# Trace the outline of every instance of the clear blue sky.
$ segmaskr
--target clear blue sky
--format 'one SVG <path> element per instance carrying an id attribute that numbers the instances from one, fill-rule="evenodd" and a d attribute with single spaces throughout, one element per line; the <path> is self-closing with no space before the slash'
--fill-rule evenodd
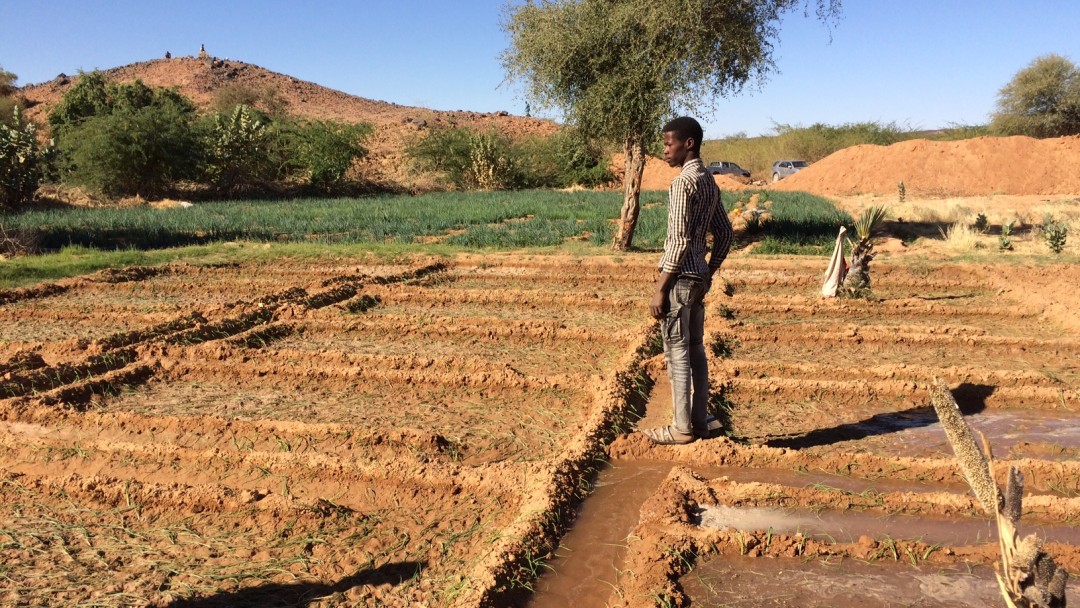
<path id="1" fill-rule="evenodd" d="M 19 76 L 18 84 L 42 83 L 58 74 L 112 67 L 163 56 L 196 54 L 201 42 L 215 56 L 241 60 L 359 96 L 434 109 L 525 112 L 518 87 L 505 83 L 499 57 L 507 42 L 500 26 L 503 1 L 463 0 L 448 2 L 409 0 L 298 1 L 0 0 L 0 65 Z M 1000 88 L 1036 57 L 1054 52 L 1080 64 L 1080 0 L 846 0 L 842 20 L 830 32 L 814 18 L 795 12 L 784 20 L 775 56 L 779 69 L 757 90 L 749 88 L 737 97 L 718 100 L 716 113 L 698 112 L 709 139 L 740 132 L 753 135 L 771 132 L 774 123 L 800 125 L 879 121 L 917 129 L 986 123 Z"/>

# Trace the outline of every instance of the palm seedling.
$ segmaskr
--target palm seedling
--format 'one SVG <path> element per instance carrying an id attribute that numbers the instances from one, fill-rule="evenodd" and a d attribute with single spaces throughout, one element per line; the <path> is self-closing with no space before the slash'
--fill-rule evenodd
<path id="1" fill-rule="evenodd" d="M 857 240 L 853 244 L 849 242 L 852 248 L 851 264 L 843 283 L 843 289 L 848 295 L 861 296 L 868 294 L 870 290 L 870 276 L 869 265 L 873 257 L 873 238 L 877 235 L 889 212 L 885 206 L 871 206 L 866 209 L 854 225 Z"/>

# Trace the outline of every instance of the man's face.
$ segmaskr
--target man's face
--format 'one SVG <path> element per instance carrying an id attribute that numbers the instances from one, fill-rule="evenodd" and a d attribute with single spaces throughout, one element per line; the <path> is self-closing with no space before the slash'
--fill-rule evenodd
<path id="1" fill-rule="evenodd" d="M 681 139 L 676 132 L 663 132 L 664 152 L 664 160 L 672 167 L 678 167 L 684 164 L 689 152 L 688 144 L 690 139 Z"/>

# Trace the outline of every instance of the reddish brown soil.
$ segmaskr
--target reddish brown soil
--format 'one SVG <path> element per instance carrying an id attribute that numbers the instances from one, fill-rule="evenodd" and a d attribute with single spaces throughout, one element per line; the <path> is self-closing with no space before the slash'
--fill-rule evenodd
<path id="1" fill-rule="evenodd" d="M 462 258 L 450 265 L 418 259 L 407 265 L 304 263 L 210 267 L 181 265 L 94 274 L 49 287 L 4 291 L 0 319 L 12 330 L 0 344 L 0 554 L 6 567 L 0 595 L 4 604 L 174 605 L 188 600 L 205 605 L 281 605 L 499 606 L 522 596 L 534 575 L 532 559 L 553 549 L 568 512 L 611 429 L 628 412 L 628 382 L 641 358 L 645 320 L 609 331 L 636 303 L 613 270 L 626 266 L 564 259 Z M 375 301 L 364 313 L 352 305 Z M 578 280 L 558 280 L 576 271 Z"/>
<path id="2" fill-rule="evenodd" d="M 312 605 L 513 605 L 523 600 L 542 559 L 553 551 L 604 443 L 629 425 L 626 416 L 650 394 L 641 426 L 665 424 L 671 412 L 666 373 L 644 310 L 656 255 L 631 254 L 618 258 L 460 256 L 451 262 L 420 259 L 398 265 L 351 261 L 134 268 L 0 293 L 4 339 L 0 344 L 0 530 L 6 573 L 3 601 L 162 605 L 182 599 L 254 606 L 277 594 L 283 606 Z M 708 557 L 853 558 L 894 565 L 893 554 L 940 569 L 992 565 L 997 545 L 982 538 L 956 543 L 926 539 L 943 526 L 967 530 L 982 520 L 926 402 L 929 382 L 941 377 L 1002 459 L 1021 468 L 1028 482 L 1023 524 L 1042 527 L 1052 556 L 1068 568 L 1080 568 L 1072 527 L 1080 498 L 1080 391 L 1080 340 L 1066 285 L 1080 279 L 1071 265 L 1018 266 L 1006 276 L 996 267 L 891 257 L 875 262 L 875 300 L 820 300 L 820 259 L 764 258 L 735 253 L 721 275 L 731 296 L 716 289 L 708 298 L 707 342 L 714 388 L 732 437 L 658 448 L 636 432 L 615 439 L 607 453 L 619 463 L 658 461 L 679 466 L 645 503 L 620 567 L 614 604 L 646 605 L 650 596 L 689 601 L 679 576 Z M 828 514 L 865 513 L 871 528 L 859 539 L 699 525 L 695 512 L 706 505 Z M 898 516 L 914 522 L 898 529 L 873 527 Z"/>
<path id="3" fill-rule="evenodd" d="M 1025 267 L 1003 277 L 999 268 L 945 263 L 907 265 L 902 258 L 877 265 L 874 301 L 822 300 L 817 294 L 821 260 L 732 258 L 722 275 L 734 295 L 709 294 L 706 338 L 713 390 L 722 395 L 719 413 L 734 440 L 724 437 L 678 446 L 655 446 L 639 432 L 620 437 L 608 448 L 618 467 L 651 460 L 679 464 L 644 505 L 624 555 L 608 578 L 617 582 L 611 605 L 654 606 L 660 597 L 671 605 L 706 602 L 728 586 L 723 579 L 684 585 L 681 577 L 695 566 L 765 557 L 784 559 L 792 580 L 815 560 L 865 559 L 898 580 L 913 576 L 910 569 L 992 567 L 999 549 L 982 522 L 986 521 L 952 457 L 951 449 L 928 402 L 927 386 L 937 377 L 949 384 L 972 426 L 985 434 L 1000 461 L 994 467 L 1002 487 L 1008 465 L 1016 465 L 1026 477 L 1023 528 L 1039 532 L 1057 563 L 1073 571 L 1080 566 L 1080 534 L 1075 526 L 1080 490 L 1080 433 L 1074 432 L 1080 413 L 1080 348 L 1067 285 L 1078 278 L 1072 266 Z M 746 511 L 763 510 L 806 521 L 837 521 L 845 531 L 859 523 L 868 530 L 857 537 L 789 531 L 751 522 L 717 527 L 702 525 L 695 514 L 712 504 Z M 646 362 L 646 371 L 656 382 L 639 428 L 670 422 L 670 389 L 661 355 Z M 792 597 L 787 578 L 756 583 L 757 597 Z M 943 531 L 971 530 L 961 542 L 932 539 Z M 948 606 L 947 597 L 928 591 L 919 602 Z M 859 606 L 866 600 L 852 597 L 825 605 Z M 877 575 L 865 574 L 851 585 L 873 585 Z"/>
<path id="4" fill-rule="evenodd" d="M 850 196 L 866 194 L 896 195 L 899 182 L 903 182 L 908 196 L 933 197 L 960 196 L 978 196 L 994 194 L 1023 195 L 1080 195 L 1080 176 L 1075 169 L 1080 163 L 1080 137 L 1040 139 L 1017 137 L 983 137 L 966 140 L 943 142 L 920 140 L 903 141 L 889 146 L 861 145 L 840 150 L 771 186 L 774 190 L 805 191 L 821 195 Z"/>

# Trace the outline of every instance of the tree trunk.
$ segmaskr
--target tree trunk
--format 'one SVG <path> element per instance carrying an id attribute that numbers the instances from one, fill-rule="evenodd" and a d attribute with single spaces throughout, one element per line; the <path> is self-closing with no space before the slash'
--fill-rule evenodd
<path id="1" fill-rule="evenodd" d="M 624 200 L 620 215 L 618 229 L 611 247 L 616 250 L 626 250 L 630 249 L 639 214 L 641 186 L 646 154 L 644 142 L 642 136 L 634 136 L 627 139 L 625 143 Z"/>
<path id="2" fill-rule="evenodd" d="M 861 242 L 853 249 L 850 268 L 842 283 L 843 289 L 847 295 L 855 297 L 869 297 L 871 289 L 869 265 L 874 256 L 872 250 L 872 245 L 868 243 L 864 246 Z"/>

